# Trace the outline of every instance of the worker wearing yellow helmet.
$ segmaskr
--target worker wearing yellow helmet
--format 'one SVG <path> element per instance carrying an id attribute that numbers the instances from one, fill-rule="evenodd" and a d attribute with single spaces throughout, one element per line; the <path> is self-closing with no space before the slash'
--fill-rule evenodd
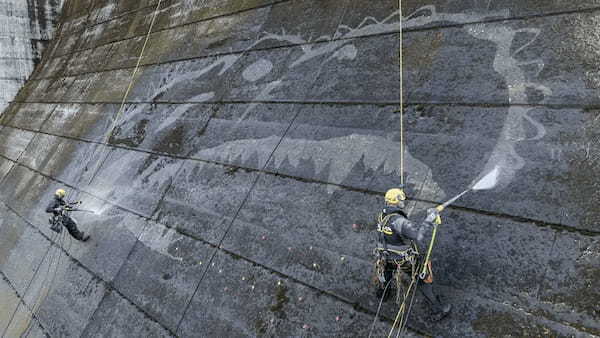
<path id="1" fill-rule="evenodd" d="M 60 233 L 63 226 L 66 227 L 71 236 L 76 239 L 83 242 L 89 240 L 90 236 L 78 230 L 76 222 L 70 217 L 69 212 L 76 210 L 75 206 L 82 202 L 77 202 L 69 203 L 65 201 L 66 193 L 67 192 L 63 189 L 56 190 L 53 198 L 46 208 L 46 212 L 54 215 L 50 220 L 51 228 L 54 232 Z"/>
<path id="2" fill-rule="evenodd" d="M 387 292 L 391 286 L 394 275 L 404 273 L 408 274 L 410 278 L 414 277 L 418 279 L 417 288 L 429 303 L 432 311 L 431 319 L 435 321 L 440 320 L 446 316 L 451 310 L 451 305 L 444 305 L 434 293 L 432 285 L 433 279 L 430 263 L 425 275 L 420 275 L 418 269 L 423 260 L 422 253 L 426 253 L 427 245 L 425 239 L 440 215 L 435 209 L 431 209 L 425 221 L 421 224 L 416 224 L 409 220 L 404 210 L 406 199 L 405 191 L 401 188 L 392 188 L 385 193 L 385 205 L 378 217 L 377 227 L 378 237 L 377 247 L 375 251 L 376 255 L 375 273 L 376 277 L 376 295 L 386 300 L 392 292 Z"/>

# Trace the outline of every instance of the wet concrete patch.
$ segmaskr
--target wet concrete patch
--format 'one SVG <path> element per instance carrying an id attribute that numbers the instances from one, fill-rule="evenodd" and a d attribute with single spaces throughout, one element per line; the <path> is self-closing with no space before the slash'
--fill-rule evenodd
<path id="1" fill-rule="evenodd" d="M 6 277 L 10 280 L 12 285 L 21 296 L 25 294 L 33 277 L 42 269 L 41 263 L 49 249 L 49 243 L 34 229 L 28 226 L 19 218 L 15 215 L 9 218 L 16 221 L 13 231 L 18 231 L 22 233 L 14 241 L 14 247 L 6 254 L 6 260 L 2 266 L 2 271 Z M 2 231 L 2 237 L 9 235 L 6 223 Z M 7 244 L 2 243 L 3 247 Z"/>
<path id="2" fill-rule="evenodd" d="M 190 153 L 190 157 L 202 160 L 262 170 L 265 166 L 269 158 L 276 148 L 300 107 L 293 105 L 265 104 L 232 104 L 215 108 L 216 112 L 204 129 L 202 134 L 195 138 L 194 151 Z"/>
<path id="3" fill-rule="evenodd" d="M 69 164 L 73 155 L 79 148 L 83 148 L 84 144 L 80 142 L 75 141 L 50 135 L 42 134 L 38 133 L 32 140 L 24 154 L 19 158 L 19 162 L 27 167 L 53 177 L 58 176 Z"/>
<path id="4" fill-rule="evenodd" d="M 34 305 L 40 298 L 45 322 L 53 335 L 163 332 L 164 325 L 175 331 L 182 316 L 181 334 L 335 336 L 366 335 L 371 315 L 378 305 L 369 288 L 374 217 L 381 204 L 379 193 L 399 182 L 398 69 L 398 27 L 395 3 L 289 1 L 271 6 L 272 0 L 164 2 L 154 31 L 143 63 L 168 62 L 142 68 L 110 143 L 126 150 L 38 134 L 21 159 L 23 164 L 95 195 L 91 196 L 67 186 L 70 195 L 101 214 L 75 214 L 83 230 L 91 232 L 93 240 L 85 245 L 65 239 L 55 242 L 102 280 L 115 280 L 116 291 L 91 290 L 92 279 L 71 274 L 57 260 L 72 262 L 54 246 L 44 266 L 57 273 L 36 275 L 26 299 Z M 595 286 L 596 237 L 555 231 L 573 226 L 595 230 L 595 112 L 539 108 L 546 105 L 588 105 L 597 102 L 595 13 L 584 8 L 579 14 L 568 11 L 598 5 L 593 0 L 574 4 L 510 0 L 478 5 L 466 1 L 434 2 L 433 7 L 418 1 L 405 2 L 405 97 L 411 102 L 405 112 L 407 130 L 407 189 L 410 197 L 439 202 L 466 188 L 494 159 L 497 144 L 511 166 L 522 156 L 524 164 L 504 188 L 465 196 L 445 216 L 433 257 L 437 286 L 457 308 L 448 320 L 435 325 L 426 322 L 427 308 L 419 296 L 411 324 L 432 335 L 471 336 L 502 335 L 583 335 L 596 333 Z M 43 235 L 51 236 L 44 207 L 60 183 L 5 159 L 17 159 L 31 139 L 10 126 L 35 130 L 50 116 L 42 129 L 49 133 L 102 142 L 131 77 L 135 65 L 156 1 L 118 2 L 106 1 L 68 1 L 60 36 L 51 47 L 42 75 L 56 78 L 30 81 L 17 100 L 42 104 L 12 105 L 0 130 L 0 174 L 8 173 L 0 189 L 9 206 L 25 216 Z M 0 266 L 8 266 L 35 241 L 12 228 L 0 241 Z M 227 230 L 224 247 L 234 255 L 218 252 L 214 267 L 198 266 L 218 249 L 201 243 L 219 244 Z M 461 24 L 530 14 L 540 17 L 465 25 Z M 251 173 L 244 168 L 261 169 L 275 149 L 267 170 L 280 175 Z M 93 312 L 111 325 L 86 324 Z M 418 203 L 412 218 L 419 222 L 427 205 Z M 389 318 L 395 315 L 396 307 L 388 303 L 382 313 Z M 132 213 L 154 218 L 178 231 L 150 222 Z M 0 207 L 2 232 L 10 221 Z M 11 270 L 15 280 L 27 280 L 27 268 L 22 275 Z M 543 11 L 567 11 L 560 15 L 545 16 Z M 195 293 L 190 309 L 184 314 L 185 306 Z M 110 67 L 113 71 L 85 74 Z M 376 333 L 386 334 L 386 323 Z M 567 225 L 542 227 L 550 222 Z M 116 18 L 98 26 L 87 25 Z"/>
<path id="5" fill-rule="evenodd" d="M 38 104 L 15 104 L 11 110 L 2 114 L 0 121 L 1 124 L 17 128 L 21 128 L 29 130 L 39 130 L 42 125 L 47 118 L 49 114 L 51 114 L 54 109 L 54 105 Z"/>
<path id="6" fill-rule="evenodd" d="M 596 237 L 588 237 L 566 232 L 557 234 L 554 251 L 550 259 L 544 281 L 540 286 L 539 297 L 541 304 L 539 314 L 556 321 L 565 322 L 578 329 L 593 335 L 600 335 L 600 312 L 598 305 L 600 301 L 597 291 L 600 286 L 599 275 L 600 240 Z"/>
<path id="7" fill-rule="evenodd" d="M 150 223 L 133 249 L 127 261 L 121 269 L 115 280 L 115 287 L 124 295 L 149 314 L 174 332 L 183 313 L 186 305 L 195 291 L 196 287 L 206 268 L 215 249 L 200 242 L 191 239 L 161 225 L 154 223 Z"/>
<path id="8" fill-rule="evenodd" d="M 44 125 L 41 131 L 50 134 L 65 136 L 100 142 L 104 140 L 111 125 L 111 117 L 115 115 L 118 107 L 115 105 L 62 104 L 57 107 Z"/>
<path id="9" fill-rule="evenodd" d="M 15 163 L 10 160 L 3 158 L 0 157 L 0 182 L 2 182 L 6 176 L 10 171 L 14 165 L 14 164 Z"/>
<path id="10" fill-rule="evenodd" d="M 100 302 L 106 290 L 105 284 L 90 274 L 61 253 L 59 257 L 52 266 L 54 273 L 50 277 L 49 281 L 41 285 L 45 276 L 39 275 L 27 295 L 26 301 L 30 304 L 36 304 L 37 316 L 43 325 L 52 336 L 69 336 L 81 334 L 86 326 L 91 316 Z M 62 311 L 55 311 L 58 307 Z"/>
<path id="11" fill-rule="evenodd" d="M 187 156 L 194 151 L 200 137 L 205 133 L 207 125 L 213 116 L 219 111 L 220 107 L 212 105 L 194 104 L 170 105 L 159 104 L 155 105 L 140 104 L 127 106 L 122 113 L 123 117 L 116 126 L 108 141 L 112 144 L 134 148 L 138 148 L 150 151 L 180 156 Z"/>
<path id="12" fill-rule="evenodd" d="M 7 176 L 0 187 L 0 191 L 3 197 L 2 199 L 5 203 L 22 216 L 26 217 L 31 214 L 37 212 L 36 207 L 40 207 L 37 203 L 44 200 L 43 193 L 49 184 L 49 180 L 25 167 L 20 165 L 16 165 Z"/>
<path id="13" fill-rule="evenodd" d="M 5 126 L 0 131 L 0 155 L 1 155 L 11 160 L 16 161 L 27 146 L 34 136 L 34 133 L 26 131 L 22 131 L 14 128 Z"/>
<path id="14" fill-rule="evenodd" d="M 146 221 L 142 218 L 108 204 L 86 194 L 80 194 L 76 197 L 83 202 L 79 207 L 84 211 L 72 212 L 71 215 L 77 223 L 79 230 L 92 237 L 86 243 L 74 242 L 68 249 L 69 254 L 105 281 L 112 281 L 126 260 L 146 225 Z"/>
<path id="15" fill-rule="evenodd" d="M 147 317 L 127 300 L 118 295 L 116 292 L 111 292 L 102 300 L 82 335 L 88 337 L 124 336 L 133 337 L 172 337 L 172 335 L 157 323 Z"/>
<path id="16" fill-rule="evenodd" d="M 368 336 L 373 317 L 353 309 L 351 305 L 343 303 L 315 290 L 265 270 L 261 267 L 222 253 L 218 253 L 190 306 L 190 308 L 177 333 L 183 336 L 199 335 L 206 336 L 333 336 Z M 373 334 L 381 337 L 388 328 L 388 323 L 377 322 Z"/>
<path id="17" fill-rule="evenodd" d="M 158 209 L 155 216 L 158 221 L 177 229 L 215 244 L 220 241 L 256 178 L 257 173 L 231 167 L 193 161 L 186 161 Z"/>
<path id="18" fill-rule="evenodd" d="M 40 338 L 47 337 L 47 334 L 36 319 L 33 316 L 30 310 L 22 303 L 20 303 L 15 313 L 12 321 L 10 325 L 3 334 L 7 337 L 31 337 Z"/>
<path id="19" fill-rule="evenodd" d="M 297 279 L 356 302 L 366 307 L 375 306 L 370 287 L 372 262 L 372 251 L 375 237 L 372 231 L 378 205 L 377 197 L 346 191 L 320 184 L 308 183 L 269 175 L 262 176 L 241 211 L 229 234 L 225 239 L 223 247 L 241 256 L 292 276 Z M 360 230 L 353 230 L 353 224 L 361 224 Z"/>
<path id="20" fill-rule="evenodd" d="M 91 159 L 88 166 L 89 170 L 82 177 L 81 182 L 83 189 L 93 195 L 150 217 L 182 164 L 182 160 L 120 149 L 106 148 L 99 149 Z"/>
<path id="21" fill-rule="evenodd" d="M 12 319 L 13 315 L 20 303 L 20 299 L 8 282 L 4 278 L 0 278 L 0 294 L 3 301 L 0 304 L 0 331 L 4 332 L 9 325 Z"/>

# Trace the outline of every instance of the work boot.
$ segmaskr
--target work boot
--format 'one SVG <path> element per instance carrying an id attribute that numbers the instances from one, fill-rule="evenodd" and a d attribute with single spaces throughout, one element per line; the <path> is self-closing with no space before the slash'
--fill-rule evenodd
<path id="1" fill-rule="evenodd" d="M 437 322 L 443 319 L 451 312 L 452 307 L 450 304 L 446 304 L 448 305 L 443 306 L 442 310 L 431 315 L 430 320 L 434 322 Z"/>
<path id="2" fill-rule="evenodd" d="M 86 235 L 82 232 L 81 240 L 79 241 L 83 242 L 87 242 L 90 238 L 90 235 Z"/>

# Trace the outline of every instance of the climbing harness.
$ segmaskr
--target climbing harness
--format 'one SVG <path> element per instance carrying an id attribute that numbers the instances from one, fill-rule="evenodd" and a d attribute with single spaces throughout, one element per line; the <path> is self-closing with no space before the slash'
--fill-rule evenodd
<path id="1" fill-rule="evenodd" d="M 374 250 L 377 258 L 375 264 L 375 274 L 374 283 L 379 287 L 385 284 L 376 314 L 370 330 L 369 336 L 371 338 L 375 323 L 379 316 L 382 303 L 386 296 L 387 291 L 392 281 L 395 281 L 396 291 L 396 303 L 401 307 L 395 318 L 394 324 L 390 333 L 389 338 L 398 325 L 399 333 L 406 321 L 402 319 L 406 301 L 414 286 L 418 269 L 417 264 L 418 251 L 411 247 L 405 250 L 401 251 L 391 249 L 383 250 L 380 246 Z M 392 278 L 386 282 L 385 277 L 386 269 L 390 269 L 389 265 L 394 266 L 394 272 Z M 411 275 L 411 282 L 407 288 L 404 287 L 405 283 L 402 281 L 402 276 L 407 273 Z"/>
<path id="2" fill-rule="evenodd" d="M 58 234 L 60 234 L 62 231 L 62 216 L 58 215 L 53 215 L 52 218 L 49 219 L 50 229 Z"/>
<path id="3" fill-rule="evenodd" d="M 390 218 L 398 214 L 394 213 L 393 213 L 385 215 L 382 213 L 378 216 L 377 229 L 378 233 L 386 235 L 392 235 L 393 233 L 392 229 L 391 228 L 388 224 Z"/>
<path id="4" fill-rule="evenodd" d="M 411 245 L 391 245 L 387 243 L 384 237 L 393 235 L 393 229 L 388 225 L 392 216 L 398 216 L 402 214 L 396 211 L 385 215 L 382 211 L 378 217 L 377 228 L 379 239 L 377 246 L 373 251 L 376 258 L 374 269 L 375 275 L 374 281 L 379 288 L 385 284 L 385 288 L 381 297 L 380 304 L 386 296 L 387 289 L 391 280 L 395 280 L 396 290 L 396 302 L 400 307 L 395 317 L 393 325 L 389 333 L 388 337 L 392 337 L 397 328 L 397 333 L 396 337 L 399 337 L 406 325 L 409 313 L 413 303 L 420 271 L 418 264 L 419 250 L 415 243 L 411 241 Z M 410 276 L 410 282 L 406 288 L 402 277 L 407 274 Z M 393 270 L 393 275 L 391 279 L 386 282 L 386 271 Z M 406 302 L 411 297 L 410 305 L 407 309 Z M 376 318 L 378 317 L 381 304 L 376 314 Z"/>

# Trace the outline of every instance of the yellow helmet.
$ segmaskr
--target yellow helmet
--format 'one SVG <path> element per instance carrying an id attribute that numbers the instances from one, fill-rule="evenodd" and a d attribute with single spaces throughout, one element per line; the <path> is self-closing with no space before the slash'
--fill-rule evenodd
<path id="1" fill-rule="evenodd" d="M 391 205 L 396 205 L 405 200 L 406 200 L 406 196 L 403 190 L 398 188 L 394 188 L 388 190 L 385 195 L 385 202 Z"/>
<path id="2" fill-rule="evenodd" d="M 56 189 L 55 196 L 56 196 L 60 198 L 64 198 L 66 195 L 66 191 L 63 189 L 58 189 L 57 191 Z"/>

